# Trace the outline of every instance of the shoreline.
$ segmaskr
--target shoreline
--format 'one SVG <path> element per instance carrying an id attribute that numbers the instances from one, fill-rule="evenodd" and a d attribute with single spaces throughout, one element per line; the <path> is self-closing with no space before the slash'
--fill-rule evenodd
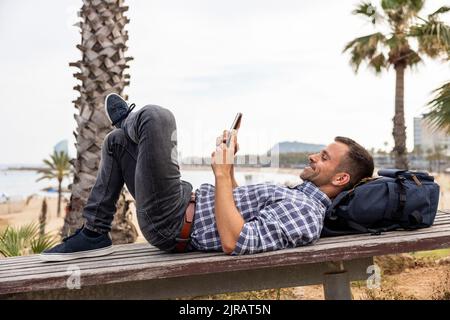
<path id="1" fill-rule="evenodd" d="M 44 167 L 34 167 L 32 166 L 28 167 L 24 166 L 26 167 L 7 167 L 3 169 L 0 169 L 0 171 L 38 171 L 46 168 Z"/>

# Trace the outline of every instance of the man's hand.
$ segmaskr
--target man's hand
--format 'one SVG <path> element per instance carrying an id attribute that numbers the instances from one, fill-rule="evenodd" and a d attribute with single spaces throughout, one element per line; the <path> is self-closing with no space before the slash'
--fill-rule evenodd
<path id="1" fill-rule="evenodd" d="M 228 137 L 231 132 L 227 130 L 224 130 L 222 135 L 218 136 L 216 139 L 216 147 L 221 145 L 221 143 L 226 143 Z M 236 155 L 239 150 L 239 144 L 237 141 L 237 131 L 235 130 L 231 130 L 234 131 L 236 134 L 235 146 L 234 155 Z"/>
<path id="2" fill-rule="evenodd" d="M 228 136 L 228 131 L 224 131 L 223 136 L 218 138 L 216 149 L 212 154 L 212 159 L 211 164 L 215 177 L 215 212 L 216 222 L 223 250 L 226 254 L 231 254 L 234 250 L 241 231 L 244 225 L 244 220 L 238 210 L 234 201 L 233 194 L 233 188 L 237 185 L 234 179 L 233 166 L 235 154 L 238 150 L 236 129 L 231 132 L 230 146 L 226 146 L 226 140 Z"/>
<path id="3" fill-rule="evenodd" d="M 235 154 L 239 151 L 239 146 L 237 142 L 237 131 L 233 129 L 230 133 L 226 130 L 224 130 L 223 134 L 216 139 L 216 150 L 212 154 L 211 164 L 215 177 L 221 176 L 230 177 L 234 180 L 234 162 Z M 226 141 L 229 135 L 231 134 L 231 138 L 229 146 L 226 145 Z"/>

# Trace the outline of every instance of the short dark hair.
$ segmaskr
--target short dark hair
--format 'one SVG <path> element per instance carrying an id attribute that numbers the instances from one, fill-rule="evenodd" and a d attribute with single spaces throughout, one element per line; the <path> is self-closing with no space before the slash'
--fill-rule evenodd
<path id="1" fill-rule="evenodd" d="M 349 150 L 346 155 L 341 161 L 341 163 L 338 168 L 339 171 L 344 171 L 350 174 L 350 180 L 348 184 L 345 189 L 350 189 L 364 178 L 372 177 L 374 169 L 374 162 L 372 157 L 368 151 L 363 147 L 352 139 L 345 137 L 338 136 L 333 139 L 337 142 L 343 143 L 348 146 Z"/>

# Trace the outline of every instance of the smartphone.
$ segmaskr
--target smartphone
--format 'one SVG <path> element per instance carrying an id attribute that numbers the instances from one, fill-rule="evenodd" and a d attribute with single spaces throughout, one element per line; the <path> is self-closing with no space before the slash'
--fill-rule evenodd
<path id="1" fill-rule="evenodd" d="M 237 113 L 235 118 L 232 124 L 230 129 L 230 133 L 227 139 L 226 143 L 227 147 L 229 147 L 231 140 L 231 130 L 237 130 L 239 129 L 242 117 L 242 113 Z"/>

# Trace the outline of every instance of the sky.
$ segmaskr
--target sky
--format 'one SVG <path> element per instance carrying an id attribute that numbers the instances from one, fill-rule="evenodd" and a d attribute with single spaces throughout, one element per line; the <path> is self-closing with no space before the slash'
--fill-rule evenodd
<path id="1" fill-rule="evenodd" d="M 395 75 L 393 70 L 378 76 L 363 65 L 356 76 L 349 64 L 349 55 L 341 53 L 345 44 L 356 37 L 375 32 L 371 23 L 351 14 L 358 0 L 299 1 L 295 0 L 215 0 L 134 0 L 125 2 L 129 7 L 129 37 L 127 54 L 135 59 L 130 63 L 131 84 L 125 91 L 138 109 L 147 104 L 156 104 L 171 109 L 177 120 L 178 147 L 182 157 L 209 155 L 214 148 L 216 136 L 229 127 L 237 111 L 243 113 L 239 139 L 241 153 L 263 153 L 279 141 L 298 141 L 310 143 L 329 144 L 336 135 L 351 137 L 367 148 L 393 148 L 392 121 L 394 106 Z M 55 144 L 64 139 L 69 139 L 70 151 L 74 157 L 75 108 L 72 102 L 79 93 L 72 88 L 79 82 L 71 75 L 78 70 L 68 65 L 80 58 L 80 52 L 75 47 L 80 41 L 79 29 L 72 25 L 77 22 L 77 11 L 82 5 L 82 0 L 19 0 L 0 0 L 0 164 L 38 164 L 51 153 Z M 450 79 L 449 64 L 426 59 L 417 69 L 407 71 L 405 86 L 405 110 L 408 149 L 413 147 L 413 118 L 424 112 L 426 103 L 432 98 L 431 91 Z M 423 13 L 430 13 L 449 1 L 428 1 Z M 450 25 L 450 13 L 444 19 Z"/>

